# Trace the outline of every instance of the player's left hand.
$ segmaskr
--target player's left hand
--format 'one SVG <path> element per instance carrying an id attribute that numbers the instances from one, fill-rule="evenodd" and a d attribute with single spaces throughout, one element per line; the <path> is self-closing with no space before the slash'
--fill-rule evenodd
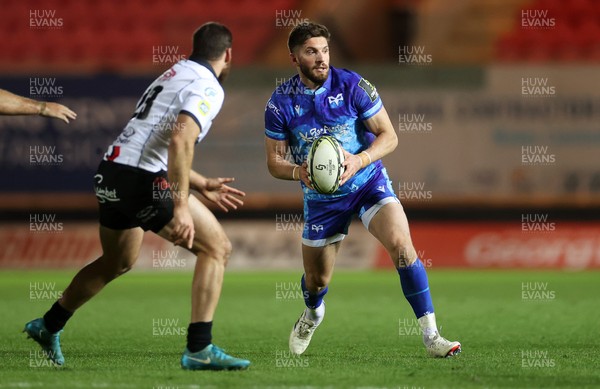
<path id="1" fill-rule="evenodd" d="M 345 160 L 342 164 L 345 170 L 341 177 L 340 186 L 344 185 L 347 181 L 355 175 L 362 167 L 362 162 L 361 158 L 357 155 L 349 153 L 345 150 L 343 150 Z"/>
<path id="2" fill-rule="evenodd" d="M 76 120 L 77 114 L 67 107 L 61 104 L 49 102 L 47 102 L 44 107 L 40 114 L 43 116 L 59 119 L 69 124 L 69 119 Z"/>
<path id="3" fill-rule="evenodd" d="M 243 201 L 238 197 L 244 197 L 246 196 L 245 192 L 229 186 L 226 184 L 236 180 L 233 178 L 207 178 L 204 187 L 199 192 L 208 200 L 219 206 L 223 211 L 227 212 L 231 209 L 237 209 L 238 207 L 243 205 Z"/>

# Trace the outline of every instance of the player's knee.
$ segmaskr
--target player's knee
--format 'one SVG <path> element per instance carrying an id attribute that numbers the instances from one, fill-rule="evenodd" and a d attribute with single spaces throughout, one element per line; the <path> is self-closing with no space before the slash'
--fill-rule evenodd
<path id="1" fill-rule="evenodd" d="M 310 274 L 312 275 L 308 275 L 304 276 L 306 277 L 305 281 L 309 289 L 315 289 L 317 292 L 322 290 L 323 289 L 328 285 L 330 281 L 330 277 L 320 274 L 313 274 L 315 275 Z"/>
<path id="2" fill-rule="evenodd" d="M 210 241 L 212 242 L 210 244 L 206 249 L 206 253 L 209 257 L 221 262 L 226 266 L 232 251 L 232 245 L 230 241 L 225 234 L 221 234 Z"/>
<path id="3" fill-rule="evenodd" d="M 409 266 L 414 263 L 417 257 L 417 254 L 409 238 L 398 237 L 392 241 L 388 248 L 388 252 L 393 260 L 396 267 L 404 267 Z"/>

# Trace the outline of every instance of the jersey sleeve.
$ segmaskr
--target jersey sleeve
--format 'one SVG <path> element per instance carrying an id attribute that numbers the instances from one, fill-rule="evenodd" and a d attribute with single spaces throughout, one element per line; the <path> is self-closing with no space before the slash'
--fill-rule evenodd
<path id="1" fill-rule="evenodd" d="M 358 115 L 361 120 L 366 120 L 373 116 L 380 111 L 383 105 L 380 97 L 375 87 L 367 80 L 357 75 L 357 80 L 353 90 L 353 102 L 356 109 L 357 109 Z"/>
<path id="2" fill-rule="evenodd" d="M 203 133 L 209 130 L 213 120 L 217 115 L 221 108 L 223 103 L 224 97 L 223 91 L 216 87 L 205 85 L 199 88 L 195 88 L 193 92 L 189 93 L 183 102 L 179 113 L 188 115 L 197 123 Z"/>
<path id="3" fill-rule="evenodd" d="M 272 96 L 268 101 L 265 108 L 265 135 L 270 138 L 276 140 L 284 140 L 288 139 L 288 135 L 286 129 L 285 121 L 282 110 L 278 107 Z"/>

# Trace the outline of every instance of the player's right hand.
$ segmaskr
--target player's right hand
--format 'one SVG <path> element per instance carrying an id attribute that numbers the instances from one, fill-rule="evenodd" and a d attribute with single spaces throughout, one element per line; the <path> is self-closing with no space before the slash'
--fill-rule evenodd
<path id="1" fill-rule="evenodd" d="M 306 186 L 312 190 L 314 190 L 310 180 L 308 170 L 308 166 L 307 162 L 304 162 L 299 170 L 300 179 Z"/>
<path id="2" fill-rule="evenodd" d="M 176 206 L 174 210 L 173 223 L 173 229 L 171 233 L 171 241 L 176 245 L 181 245 L 191 250 L 195 233 L 193 219 L 187 206 Z"/>

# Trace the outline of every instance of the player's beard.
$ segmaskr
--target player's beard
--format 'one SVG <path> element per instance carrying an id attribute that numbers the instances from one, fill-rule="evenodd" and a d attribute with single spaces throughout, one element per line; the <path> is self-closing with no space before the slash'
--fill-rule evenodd
<path id="1" fill-rule="evenodd" d="M 312 82 L 317 85 L 321 85 L 327 80 L 329 73 L 329 65 L 323 64 L 309 68 L 309 66 L 303 64 L 299 64 L 299 67 L 302 74 Z M 319 67 L 326 66 L 326 71 L 320 74 L 316 72 L 316 68 L 321 68 Z"/>
<path id="2" fill-rule="evenodd" d="M 229 75 L 231 69 L 231 65 L 229 64 L 222 68 L 222 69 L 220 74 L 217 79 L 218 79 L 219 83 L 222 85 Z"/>

